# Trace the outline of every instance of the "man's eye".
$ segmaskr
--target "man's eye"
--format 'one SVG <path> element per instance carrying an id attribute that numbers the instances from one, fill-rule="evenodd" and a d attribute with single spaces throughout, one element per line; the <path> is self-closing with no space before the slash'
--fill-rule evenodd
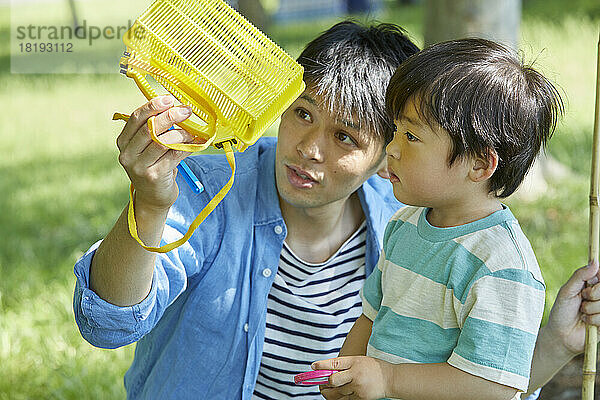
<path id="1" fill-rule="evenodd" d="M 311 122 L 311 115 L 306 111 L 303 109 L 299 108 L 295 110 L 295 111 L 298 117 L 306 121 Z"/>
<path id="2" fill-rule="evenodd" d="M 410 133 L 410 132 L 406 132 L 404 133 L 408 141 L 414 142 L 420 140 L 415 136 Z"/>
<path id="3" fill-rule="evenodd" d="M 349 135 L 343 132 L 337 132 L 336 135 L 338 139 L 339 140 L 343 143 L 351 145 L 356 146 L 356 143 L 354 139 Z"/>

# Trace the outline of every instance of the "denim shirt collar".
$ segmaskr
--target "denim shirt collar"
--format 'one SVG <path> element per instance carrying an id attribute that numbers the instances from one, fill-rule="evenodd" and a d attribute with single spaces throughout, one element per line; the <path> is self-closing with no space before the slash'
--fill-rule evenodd
<path id="1" fill-rule="evenodd" d="M 375 174 L 365 182 L 357 192 L 366 218 L 367 230 L 368 234 L 367 237 L 365 261 L 366 272 L 367 276 L 372 272 L 378 261 L 383 242 L 383 237 L 387 223 L 394 213 L 403 206 L 393 195 L 391 184 L 386 180 Z"/>
<path id="2" fill-rule="evenodd" d="M 276 145 L 262 147 L 259 151 L 265 152 L 258 158 L 259 166 L 258 164 L 257 191 L 257 200 L 255 204 L 255 225 L 261 225 L 271 223 L 277 220 L 283 221 L 280 207 L 278 194 L 276 186 L 275 171 L 275 161 Z M 263 141 L 276 143 L 276 138 L 264 138 Z"/>

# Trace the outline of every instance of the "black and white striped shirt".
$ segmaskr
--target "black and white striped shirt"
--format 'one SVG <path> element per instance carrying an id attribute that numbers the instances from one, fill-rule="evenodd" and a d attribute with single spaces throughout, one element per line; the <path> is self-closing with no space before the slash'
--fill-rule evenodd
<path id="1" fill-rule="evenodd" d="M 365 280 L 366 224 L 363 222 L 359 229 L 349 238 L 331 258 L 324 262 L 316 264 L 303 261 L 293 253 L 285 243 L 281 253 L 278 271 L 268 297 L 265 338 L 263 354 L 253 399 L 322 399 L 317 386 L 302 386 L 294 384 L 293 377 L 299 373 L 309 371 L 312 362 L 337 356 L 346 336 L 356 319 L 360 316 L 362 309 L 359 293 Z"/>

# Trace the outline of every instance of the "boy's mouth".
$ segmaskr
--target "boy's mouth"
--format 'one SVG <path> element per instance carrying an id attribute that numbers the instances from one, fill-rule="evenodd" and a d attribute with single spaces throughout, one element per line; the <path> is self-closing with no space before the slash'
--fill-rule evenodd
<path id="1" fill-rule="evenodd" d="M 389 178 L 387 179 L 389 179 L 391 183 L 400 182 L 400 181 L 397 175 L 396 175 L 390 170 L 388 170 Z"/>

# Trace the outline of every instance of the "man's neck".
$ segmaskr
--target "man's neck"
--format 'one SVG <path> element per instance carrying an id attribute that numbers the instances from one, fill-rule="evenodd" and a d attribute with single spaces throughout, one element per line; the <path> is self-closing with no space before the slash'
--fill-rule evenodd
<path id="1" fill-rule="evenodd" d="M 358 228 L 364 219 L 364 214 L 358 196 L 355 192 L 349 198 L 317 208 L 298 208 L 280 199 L 282 215 L 286 223 L 288 234 L 286 238 L 286 243 L 296 255 L 306 262 L 317 263 L 325 261 L 331 257 L 341 246 Z"/>

